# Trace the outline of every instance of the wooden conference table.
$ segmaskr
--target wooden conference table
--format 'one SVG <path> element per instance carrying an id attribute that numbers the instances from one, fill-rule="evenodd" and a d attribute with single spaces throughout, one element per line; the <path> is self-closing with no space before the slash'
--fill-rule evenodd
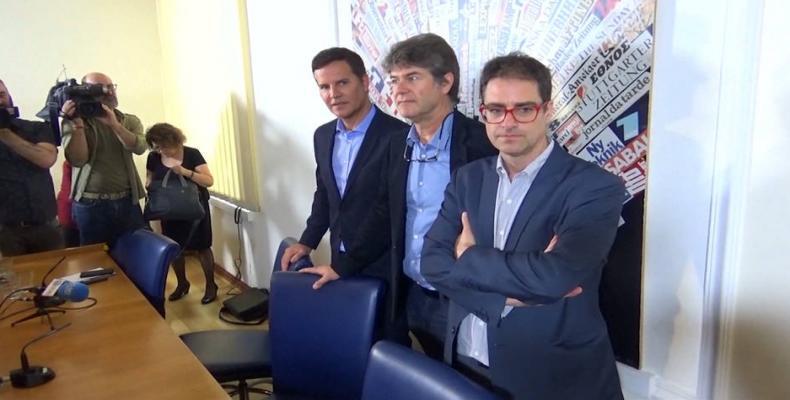
<path id="1" fill-rule="evenodd" d="M 90 296 L 97 299 L 97 305 L 88 309 L 51 315 L 56 328 L 70 321 L 72 325 L 29 346 L 27 352 L 30 364 L 49 367 L 57 373 L 55 379 L 41 386 L 26 389 L 14 388 L 7 381 L 0 386 L 0 399 L 228 399 L 227 395 L 109 256 L 102 245 L 96 245 L 15 257 L 11 269 L 20 277 L 39 282 L 48 269 L 62 257 L 66 258 L 50 277 L 57 277 L 99 266 L 115 268 L 116 275 L 105 281 L 90 285 Z M 36 318 L 11 327 L 11 323 L 28 313 L 0 320 L 0 376 L 7 376 L 12 369 L 20 368 L 20 351 L 24 343 L 50 330 L 46 318 Z M 30 306 L 29 302 L 17 302 L 6 314 Z M 63 307 L 74 307 L 90 303 L 66 303 Z"/>

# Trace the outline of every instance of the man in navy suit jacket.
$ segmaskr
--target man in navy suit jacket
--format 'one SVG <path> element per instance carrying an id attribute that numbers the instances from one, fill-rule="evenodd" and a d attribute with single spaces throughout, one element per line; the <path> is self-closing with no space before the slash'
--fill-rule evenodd
<path id="1" fill-rule="evenodd" d="M 450 300 L 445 357 L 463 372 L 511 399 L 621 399 L 622 395 L 608 332 L 598 306 L 598 287 L 604 262 L 614 239 L 625 194 L 623 183 L 615 176 L 594 165 L 569 155 L 548 137 L 548 126 L 552 115 L 550 71 L 538 61 L 519 52 L 489 60 L 481 75 L 481 114 L 486 123 L 488 137 L 499 152 L 499 156 L 480 160 L 459 169 L 447 188 L 442 209 L 424 241 L 422 271 L 428 281 Z"/>
<path id="2" fill-rule="evenodd" d="M 328 281 L 343 276 L 359 273 L 388 280 L 388 258 L 385 254 L 361 268 L 350 269 L 338 261 L 347 243 L 356 239 L 359 221 L 367 215 L 376 198 L 390 140 L 393 135 L 402 134 L 407 127 L 405 123 L 386 114 L 371 104 L 368 95 L 369 80 L 362 60 L 359 55 L 345 48 L 330 48 L 317 53 L 312 62 L 312 69 L 322 99 L 331 112 L 339 117 L 317 128 L 314 135 L 314 151 L 316 162 L 316 187 L 311 212 L 300 240 L 286 249 L 281 260 L 282 268 L 308 254 L 317 247 L 325 233 L 329 228 L 332 265 L 321 265 L 301 270 L 323 276 L 315 285 L 316 289 Z"/>

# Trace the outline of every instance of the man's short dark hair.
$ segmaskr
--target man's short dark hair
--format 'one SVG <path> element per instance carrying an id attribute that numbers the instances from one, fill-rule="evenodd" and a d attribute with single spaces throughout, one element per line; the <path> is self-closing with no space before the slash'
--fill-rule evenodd
<path id="1" fill-rule="evenodd" d="M 352 73 L 361 79 L 366 75 L 366 71 L 364 63 L 361 57 L 355 52 L 346 48 L 340 47 L 333 47 L 321 51 L 315 55 L 312 61 L 312 72 L 322 68 L 335 61 L 345 61 L 350 66 Z"/>
<path id="2" fill-rule="evenodd" d="M 424 68 L 430 71 L 436 81 L 442 82 L 446 73 L 452 73 L 454 78 L 450 91 L 448 95 L 454 104 L 459 103 L 460 69 L 457 57 L 451 46 L 441 37 L 432 33 L 424 33 L 409 38 L 393 45 L 383 62 L 383 68 L 389 73 L 393 68 L 409 66 Z"/>
<path id="3" fill-rule="evenodd" d="M 485 89 L 490 80 L 497 78 L 506 78 L 536 81 L 541 100 L 545 102 L 551 100 L 552 88 L 552 80 L 550 70 L 542 63 L 536 59 L 520 52 L 513 52 L 507 55 L 496 57 L 488 61 L 485 65 L 481 73 L 480 80 L 480 94 L 483 101 Z"/>

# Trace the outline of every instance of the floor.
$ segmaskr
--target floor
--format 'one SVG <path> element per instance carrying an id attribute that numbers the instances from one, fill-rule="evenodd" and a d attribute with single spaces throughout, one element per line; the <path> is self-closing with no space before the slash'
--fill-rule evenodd
<path id="1" fill-rule="evenodd" d="M 268 329 L 268 321 L 261 325 L 251 326 L 243 326 L 233 325 L 222 321 L 217 317 L 223 301 L 239 293 L 239 288 L 235 287 L 231 281 L 220 274 L 215 274 L 215 280 L 219 288 L 217 299 L 213 302 L 203 306 L 200 301 L 204 294 L 205 280 L 197 258 L 188 256 L 186 265 L 187 277 L 191 284 L 189 294 L 175 302 L 165 301 L 166 315 L 166 321 L 174 332 L 179 335 L 187 332 L 218 329 Z M 168 275 L 165 293 L 169 295 L 176 287 L 176 278 L 171 269 Z M 272 389 L 266 380 L 253 380 L 249 383 L 259 388 Z M 250 392 L 250 400 L 264 399 L 269 397 Z"/>
<path id="2" fill-rule="evenodd" d="M 223 301 L 239 293 L 238 289 L 227 279 L 223 275 L 215 274 L 215 280 L 219 288 L 217 299 L 213 302 L 203 306 L 200 301 L 204 294 L 205 280 L 197 258 L 188 256 L 186 265 L 187 277 L 191 284 L 189 293 L 180 300 L 172 302 L 166 300 L 166 320 L 175 333 L 179 335 L 188 332 L 215 329 L 267 329 L 268 324 L 249 327 L 229 324 L 222 321 L 217 317 Z M 176 287 L 176 278 L 171 269 L 168 275 L 165 292 L 168 296 Z"/>

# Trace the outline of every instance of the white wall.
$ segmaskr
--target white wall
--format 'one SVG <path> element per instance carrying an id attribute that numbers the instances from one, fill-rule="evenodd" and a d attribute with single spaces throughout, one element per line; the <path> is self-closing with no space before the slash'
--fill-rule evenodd
<path id="1" fill-rule="evenodd" d="M 725 327 L 730 334 L 723 340 L 719 399 L 790 399 L 790 345 L 790 314 L 787 310 L 790 303 L 788 247 L 790 232 L 788 205 L 790 201 L 790 170 L 787 153 L 790 147 L 790 53 L 787 49 L 787 40 L 790 36 L 790 27 L 787 21 L 790 9 L 787 2 L 776 0 L 765 0 L 765 10 L 761 15 L 762 29 L 759 42 L 755 47 L 757 71 L 753 97 L 735 97 L 735 103 L 754 101 L 754 123 L 751 130 L 752 144 L 750 161 L 745 171 L 747 178 L 744 186 L 745 198 L 740 248 L 742 253 L 736 258 L 731 279 L 725 282 L 726 293 L 732 295 L 732 314 L 725 315 Z"/>
<path id="2" fill-rule="evenodd" d="M 661 399 L 782 399 L 790 397 L 790 382 L 786 381 L 790 357 L 786 342 L 790 336 L 790 317 L 783 307 L 790 299 L 785 286 L 788 262 L 784 253 L 790 231 L 784 207 L 790 197 L 790 181 L 784 147 L 789 144 L 787 111 L 790 107 L 786 38 L 790 36 L 786 21 L 788 6 L 778 1 L 708 1 L 659 3 L 657 11 L 653 85 L 651 103 L 651 140 L 646 221 L 642 335 L 642 370 L 625 373 L 623 384 L 639 397 Z"/>
<path id="3" fill-rule="evenodd" d="M 311 59 L 318 51 L 337 44 L 334 5 L 331 1 L 314 2 L 307 13 L 305 4 L 298 2 L 276 2 L 248 1 L 248 11 L 253 82 L 256 107 L 256 136 L 259 158 L 260 194 L 262 213 L 246 213 L 247 220 L 241 226 L 247 235 L 244 273 L 248 283 L 257 286 L 268 286 L 272 261 L 280 241 L 285 236 L 300 236 L 310 211 L 315 183 L 312 139 L 315 128 L 333 118 L 320 99 L 311 71 Z M 232 223 L 232 211 L 224 206 L 213 209 L 215 218 L 225 221 L 220 234 L 236 236 L 236 227 Z M 314 261 L 328 263 L 329 255 L 326 240 L 314 255 Z M 229 266 L 227 254 L 222 257 L 223 266 Z M 226 249 L 232 250 L 236 244 L 227 243 Z"/>
<path id="4" fill-rule="evenodd" d="M 651 94 L 649 168 L 645 215 L 642 335 L 642 369 L 656 378 L 653 384 L 659 398 L 696 398 L 699 388 L 699 366 L 702 361 L 701 346 L 703 332 L 702 315 L 706 273 L 708 266 L 708 248 L 718 107 L 718 94 L 721 89 L 720 67 L 725 10 L 721 7 L 711 7 L 711 2 L 665 2 L 658 5 L 656 14 L 653 83 Z"/>
<path id="5" fill-rule="evenodd" d="M 161 84 L 161 53 L 157 29 L 155 0 L 124 1 L 120 0 L 0 0 L 0 34 L 3 44 L 0 48 L 0 78 L 5 81 L 24 118 L 35 119 L 34 115 L 43 107 L 48 91 L 65 65 L 69 77 L 79 79 L 91 70 L 107 73 L 118 85 L 119 109 L 137 115 L 146 127 L 164 118 Z M 57 188 L 60 182 L 61 167 L 60 161 L 51 169 Z M 145 156 L 134 156 L 139 171 L 144 175 Z"/>

